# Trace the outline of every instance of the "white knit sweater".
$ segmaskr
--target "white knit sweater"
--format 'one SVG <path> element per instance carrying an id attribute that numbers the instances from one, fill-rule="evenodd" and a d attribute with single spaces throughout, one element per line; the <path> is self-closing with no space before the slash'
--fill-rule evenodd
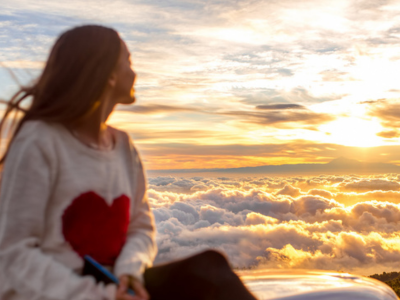
<path id="1" fill-rule="evenodd" d="M 141 161 L 135 148 L 126 133 L 112 128 L 115 138 L 115 147 L 108 151 L 95 150 L 86 146 L 80 142 L 63 126 L 39 121 L 29 121 L 24 124 L 12 144 L 4 165 L 0 193 L 0 300 L 28 299 L 41 300 L 88 300 L 115 299 L 116 286 L 96 284 L 91 277 L 79 275 L 83 265 L 82 255 L 89 254 L 103 264 L 113 266 L 113 271 L 116 275 L 129 274 L 142 280 L 144 269 L 150 266 L 156 254 L 156 246 L 154 240 L 154 221 L 146 197 L 146 185 Z"/>

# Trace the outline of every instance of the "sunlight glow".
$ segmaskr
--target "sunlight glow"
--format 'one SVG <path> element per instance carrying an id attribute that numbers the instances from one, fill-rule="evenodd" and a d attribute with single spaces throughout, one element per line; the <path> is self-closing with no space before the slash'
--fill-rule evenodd
<path id="1" fill-rule="evenodd" d="M 334 143 L 341 145 L 357 147 L 370 147 L 383 145 L 385 144 L 380 137 L 376 136 L 377 133 L 383 130 L 383 128 L 380 123 L 372 120 L 365 120 L 358 118 L 342 118 L 333 122 L 326 124 L 320 126 L 320 130 L 327 133 L 325 140 Z"/>
<path id="2" fill-rule="evenodd" d="M 6 0 L 9 15 L 18 16 L 23 6 L 30 14 L 19 23 L 13 18 L 0 24 L 5 43 L 1 54 L 0 81 L 1 99 L 7 99 L 18 87 L 10 76 L 9 69 L 22 79 L 22 85 L 29 84 L 42 69 L 55 36 L 73 25 L 69 22 L 104 22 L 118 30 L 131 51 L 138 77 L 135 85 L 136 107 L 121 108 L 109 118 L 109 124 L 128 132 L 143 153 L 149 169 L 171 169 L 207 167 L 226 168 L 274 164 L 325 163 L 340 156 L 400 164 L 400 152 L 396 147 L 399 143 L 399 128 L 385 122 L 385 115 L 372 116 L 370 112 L 376 100 L 400 98 L 400 53 L 397 12 L 400 5 L 393 3 L 386 3 L 366 5 L 345 0 L 329 1 L 298 1 L 288 5 L 272 1 L 250 1 L 221 4 L 204 2 L 170 5 L 162 2 L 130 3 L 123 1 L 107 3 L 107 11 L 93 1 L 83 4 L 76 0 L 66 5 L 47 1 L 41 9 L 25 0 L 17 1 Z M 62 11 L 66 18 L 53 25 L 45 12 Z M 259 109 L 259 105 L 298 105 L 293 109 Z M 85 18 L 76 19 L 77 13 Z M 357 13 L 366 10 L 367 14 Z"/>

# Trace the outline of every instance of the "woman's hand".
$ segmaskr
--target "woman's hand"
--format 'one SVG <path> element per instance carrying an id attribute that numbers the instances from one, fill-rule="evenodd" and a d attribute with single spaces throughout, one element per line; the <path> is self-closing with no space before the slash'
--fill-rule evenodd
<path id="1" fill-rule="evenodd" d="M 138 279 L 135 278 L 129 275 L 121 275 L 119 278 L 119 283 L 120 281 L 116 295 L 116 300 L 149 300 L 149 295 L 145 288 Z M 127 293 L 127 291 L 128 287 L 132 288 L 135 292 L 135 296 L 133 296 Z"/>

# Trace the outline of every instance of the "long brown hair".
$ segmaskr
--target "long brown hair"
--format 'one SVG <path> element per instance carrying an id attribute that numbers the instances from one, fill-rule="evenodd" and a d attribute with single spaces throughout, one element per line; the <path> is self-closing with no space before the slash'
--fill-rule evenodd
<path id="1" fill-rule="evenodd" d="M 121 41 L 117 32 L 111 28 L 95 25 L 86 25 L 71 29 L 63 33 L 57 40 L 52 49 L 42 74 L 33 85 L 21 88 L 9 101 L 3 117 L 0 123 L 0 136 L 3 135 L 7 119 L 14 110 L 22 111 L 23 117 L 17 122 L 13 121 L 16 127 L 7 143 L 6 150 L 0 161 L 0 165 L 4 162 L 13 139 L 23 124 L 29 120 L 38 120 L 61 123 L 65 125 L 71 124 L 85 115 L 93 108 L 104 90 L 108 79 L 117 62 L 120 53 Z M 20 107 L 22 100 L 32 98 L 31 106 L 27 110 Z"/>

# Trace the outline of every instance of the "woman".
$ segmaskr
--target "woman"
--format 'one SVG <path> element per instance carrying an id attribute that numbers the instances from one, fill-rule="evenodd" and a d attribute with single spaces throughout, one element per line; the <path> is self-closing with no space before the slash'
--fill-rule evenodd
<path id="1" fill-rule="evenodd" d="M 151 268 L 156 252 L 154 237 L 154 221 L 147 202 L 145 177 L 139 155 L 126 133 L 106 125 L 106 121 L 116 104 L 132 104 L 135 100 L 133 85 L 137 74 L 131 69 L 130 53 L 116 31 L 106 27 L 92 25 L 73 28 L 60 36 L 53 47 L 42 75 L 32 87 L 22 89 L 11 99 L 1 123 L 1 131 L 9 124 L 8 118 L 13 109 L 23 111 L 24 115 L 18 122 L 2 160 L 3 170 L 0 194 L 0 299 L 108 299 L 129 300 L 150 299 L 254 299 L 230 269 L 225 258 L 217 252 L 209 251 L 178 262 Z M 120 280 L 119 286 L 98 284 L 89 276 L 81 276 L 84 255 L 89 255 L 112 270 Z M 32 102 L 27 110 L 20 107 L 21 101 L 30 98 Z M 126 292 L 129 286 L 136 292 L 135 297 Z"/>

